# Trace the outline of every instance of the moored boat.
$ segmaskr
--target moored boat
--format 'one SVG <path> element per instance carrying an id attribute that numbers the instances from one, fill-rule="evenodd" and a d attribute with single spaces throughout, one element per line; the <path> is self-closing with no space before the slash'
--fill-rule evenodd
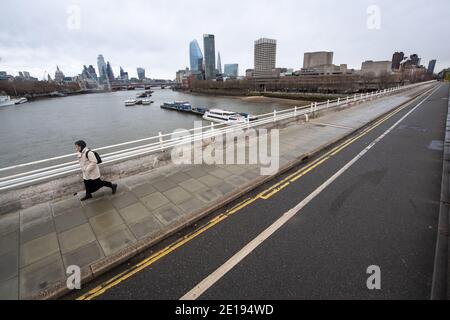
<path id="1" fill-rule="evenodd" d="M 129 99 L 125 101 L 125 106 L 133 106 L 137 104 L 137 100 L 135 99 Z"/>
<path id="2" fill-rule="evenodd" d="M 231 124 L 246 123 L 247 119 L 248 118 L 236 112 L 219 109 L 212 109 L 207 111 L 206 111 L 204 115 L 203 114 L 203 119 L 209 121 L 226 124 Z M 248 115 L 249 120 L 250 119 L 250 115 Z"/>

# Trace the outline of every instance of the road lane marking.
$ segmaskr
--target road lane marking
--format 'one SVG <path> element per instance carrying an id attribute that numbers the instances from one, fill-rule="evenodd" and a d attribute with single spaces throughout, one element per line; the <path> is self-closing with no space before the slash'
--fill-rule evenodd
<path id="1" fill-rule="evenodd" d="M 393 125 L 381 135 L 373 141 L 356 156 L 331 177 L 316 189 L 297 205 L 285 213 L 271 225 L 250 242 L 226 262 L 198 284 L 191 290 L 179 299 L 182 300 L 196 300 L 238 264 L 258 247 L 266 240 L 283 226 L 322 192 L 365 155 L 378 143 L 398 126 L 403 121 L 416 110 L 441 87 L 438 87 L 429 95 L 401 118 Z"/>
<path id="2" fill-rule="evenodd" d="M 398 107 L 377 121 L 367 127 L 354 137 L 349 138 L 331 150 L 285 178 L 260 193 L 254 197 L 244 200 L 225 212 L 217 216 L 196 231 L 177 240 L 173 243 L 133 266 L 102 283 L 76 299 L 78 300 L 91 300 L 101 295 L 110 289 L 133 275 L 146 268 L 165 256 L 197 237 L 224 220 L 259 199 L 267 200 L 290 184 L 290 180 L 303 176 L 313 167 L 315 168 L 319 166 L 318 163 L 322 164 L 339 150 L 339 152 L 377 127 L 405 108 L 410 106 L 417 100 L 421 99 L 423 94 L 412 101 L 407 103 L 403 106 Z"/>

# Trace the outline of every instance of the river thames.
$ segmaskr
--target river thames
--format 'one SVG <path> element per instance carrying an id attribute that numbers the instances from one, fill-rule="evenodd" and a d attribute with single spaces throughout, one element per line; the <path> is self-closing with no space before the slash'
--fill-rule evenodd
<path id="1" fill-rule="evenodd" d="M 74 152 L 74 142 L 81 139 L 86 141 L 90 147 L 95 148 L 158 135 L 158 132 L 169 133 L 176 129 L 188 129 L 193 128 L 195 122 L 203 119 L 199 116 L 159 108 L 164 102 L 187 101 L 191 103 L 193 107 L 203 106 L 209 108 L 218 108 L 257 115 L 290 108 L 299 102 L 269 99 L 209 96 L 188 94 L 170 90 L 152 89 L 155 91 L 150 99 L 154 101 L 153 105 L 143 106 L 124 107 L 124 101 L 143 91 L 122 91 L 110 93 L 89 94 L 39 100 L 19 105 L 0 108 L 0 167 L 4 167 L 52 157 Z"/>

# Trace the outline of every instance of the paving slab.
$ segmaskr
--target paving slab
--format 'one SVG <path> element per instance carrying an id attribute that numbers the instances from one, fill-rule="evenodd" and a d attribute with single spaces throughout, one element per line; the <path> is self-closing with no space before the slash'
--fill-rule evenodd
<path id="1" fill-rule="evenodd" d="M 67 211 L 68 210 L 76 208 L 81 208 L 81 203 L 78 198 L 74 197 L 70 198 L 51 203 L 52 213 L 53 211 L 53 216 L 57 216 Z"/>
<path id="2" fill-rule="evenodd" d="M 60 248 L 59 247 L 56 231 L 40 238 L 31 241 L 20 245 L 21 259 L 20 266 L 23 267 L 29 265 L 49 256 L 55 253 L 59 253 Z"/>
<path id="3" fill-rule="evenodd" d="M 138 221 L 135 223 L 130 225 L 130 229 L 135 237 L 136 239 L 140 240 L 147 237 L 151 237 L 161 233 L 162 227 L 162 225 L 160 221 L 153 215 L 152 215 Z"/>
<path id="4" fill-rule="evenodd" d="M 155 193 L 141 199 L 141 200 L 145 205 L 145 206 L 151 210 L 154 210 L 170 202 L 170 200 L 166 198 L 163 194 L 159 192 L 155 192 Z"/>
<path id="5" fill-rule="evenodd" d="M 0 300 L 18 300 L 19 298 L 19 283 L 18 276 L 14 278 L 10 279 L 3 282 L 0 282 Z"/>
<path id="6" fill-rule="evenodd" d="M 88 220 L 94 232 L 97 237 L 102 234 L 110 232 L 116 227 L 124 224 L 123 220 L 116 210 L 112 210 L 96 216 Z"/>
<path id="7" fill-rule="evenodd" d="M 10 251 L 14 250 L 18 251 L 19 249 L 19 232 L 17 229 L 16 231 L 2 236 L 0 236 L 0 255 L 2 255 Z"/>
<path id="8" fill-rule="evenodd" d="M 217 168 L 210 172 L 210 175 L 214 176 L 222 180 L 226 178 L 232 174 L 230 172 L 226 170 L 221 168 Z"/>
<path id="9" fill-rule="evenodd" d="M 63 260 L 66 271 L 69 266 L 75 265 L 81 268 L 86 267 L 104 257 L 102 249 L 97 241 L 93 241 L 86 245 L 63 255 Z"/>
<path id="10" fill-rule="evenodd" d="M 29 227 L 21 232 L 20 239 L 21 243 L 25 243 L 41 237 L 51 233 L 55 233 L 55 227 L 54 222 L 51 218 L 50 220 L 45 220 L 45 221 L 30 225 Z"/>
<path id="11" fill-rule="evenodd" d="M 164 192 L 173 188 L 177 186 L 178 185 L 174 182 L 166 178 L 162 179 L 152 181 L 153 186 L 160 192 Z"/>
<path id="12" fill-rule="evenodd" d="M 179 208 L 173 204 L 169 204 L 157 209 L 153 212 L 156 217 L 165 225 L 168 225 L 176 221 L 177 221 L 181 220 L 185 218 L 184 212 Z"/>
<path id="13" fill-rule="evenodd" d="M 24 230 L 32 226 L 49 220 L 52 218 L 52 214 L 50 205 L 47 201 L 47 203 L 40 204 L 26 209 L 21 211 L 20 212 L 20 222 L 21 230 Z"/>
<path id="14" fill-rule="evenodd" d="M 136 186 L 131 189 L 131 192 L 137 196 L 139 198 L 145 197 L 146 196 L 156 191 L 155 187 L 150 183 L 149 182 L 139 185 Z"/>
<path id="15" fill-rule="evenodd" d="M 135 242 L 136 242 L 136 239 L 129 229 L 124 225 L 119 225 L 113 229 L 109 232 L 101 235 L 97 238 L 106 256 L 110 255 L 117 251 L 122 249 Z"/>
<path id="16" fill-rule="evenodd" d="M 181 172 L 177 172 L 168 176 L 167 178 L 177 184 L 179 184 L 187 180 L 191 179 L 191 177 L 185 173 Z"/>
<path id="17" fill-rule="evenodd" d="M 189 213 L 194 212 L 201 209 L 205 207 L 205 202 L 202 201 L 197 198 L 194 197 L 178 205 L 178 207 L 182 209 L 184 212 Z"/>
<path id="18" fill-rule="evenodd" d="M 206 171 L 201 169 L 197 167 L 193 167 L 186 170 L 185 173 L 191 177 L 192 178 L 197 179 L 202 177 L 206 175 L 207 175 L 207 173 Z"/>
<path id="19" fill-rule="evenodd" d="M 208 174 L 198 179 L 199 182 L 204 184 L 209 187 L 214 187 L 223 182 L 223 179 L 220 179 L 212 175 Z"/>
<path id="20" fill-rule="evenodd" d="M 39 294 L 42 291 L 66 279 L 65 271 L 60 253 L 58 252 L 43 259 L 20 270 L 19 283 L 19 288 L 20 298 L 22 299 Z"/>
<path id="21" fill-rule="evenodd" d="M 91 227 L 88 223 L 84 224 L 68 230 L 58 235 L 59 240 L 61 247 L 61 252 L 64 254 L 75 250 L 88 244 L 92 242 L 96 239 Z"/>
<path id="22" fill-rule="evenodd" d="M 241 187 L 247 184 L 248 184 L 249 181 L 241 176 L 234 175 L 225 179 L 226 182 L 237 187 Z"/>
<path id="23" fill-rule="evenodd" d="M 5 281 L 18 276 L 19 262 L 19 254 L 18 250 L 13 250 L 1 255 L 0 256 L 0 282 Z"/>
<path id="24" fill-rule="evenodd" d="M 95 200 L 86 202 L 87 203 L 83 205 L 83 210 L 85 213 L 87 218 L 89 219 L 95 216 L 106 212 L 114 209 L 109 199 L 104 198 L 106 199 Z"/>
<path id="25" fill-rule="evenodd" d="M 207 187 L 206 185 L 193 178 L 190 179 L 185 181 L 179 184 L 179 185 L 187 191 L 191 192 L 195 192 L 205 188 Z"/>
<path id="26" fill-rule="evenodd" d="M 127 207 L 131 205 L 139 202 L 139 200 L 133 193 L 129 192 L 125 192 L 112 197 L 111 198 L 111 202 L 115 209 L 119 210 Z"/>
<path id="27" fill-rule="evenodd" d="M 220 198 L 221 197 L 221 193 L 217 192 L 216 190 L 210 189 L 203 189 L 196 192 L 195 191 L 195 196 L 199 199 L 205 203 L 209 203 L 214 201 Z"/>
<path id="28" fill-rule="evenodd" d="M 4 215 L 0 215 L 0 236 L 1 236 L 15 232 L 17 232 L 21 229 L 19 227 L 20 217 L 20 213 L 18 212 L 8 214 Z"/>
<path id="29" fill-rule="evenodd" d="M 122 217 L 128 225 L 136 223 L 138 221 L 148 217 L 151 215 L 150 211 L 141 203 L 137 203 L 120 210 L 119 212 Z"/>
<path id="30" fill-rule="evenodd" d="M 83 211 L 80 206 L 80 208 L 74 208 L 66 210 L 64 213 L 54 217 L 55 228 L 58 233 L 62 233 L 68 230 L 89 222 L 85 216 Z"/>
<path id="31" fill-rule="evenodd" d="M 192 194 L 184 190 L 184 189 L 180 187 L 176 187 L 174 188 L 169 190 L 163 193 L 165 197 L 166 197 L 172 202 L 177 205 L 191 198 L 192 198 Z"/>

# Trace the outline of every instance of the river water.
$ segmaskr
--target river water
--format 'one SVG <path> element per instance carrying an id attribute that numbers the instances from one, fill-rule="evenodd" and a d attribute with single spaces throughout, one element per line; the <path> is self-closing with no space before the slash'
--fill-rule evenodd
<path id="1" fill-rule="evenodd" d="M 95 148 L 158 135 L 158 132 L 169 133 L 176 129 L 189 129 L 194 127 L 194 121 L 202 121 L 201 117 L 196 115 L 161 109 L 160 105 L 165 102 L 180 101 L 189 101 L 193 107 L 202 106 L 209 108 L 221 108 L 234 111 L 255 114 L 261 114 L 293 107 L 292 103 L 269 100 L 263 101 L 230 97 L 222 97 L 194 95 L 169 90 L 154 89 L 154 93 L 151 98 L 155 103 L 149 106 L 124 107 L 124 101 L 130 98 L 134 98 L 139 91 L 122 91 L 111 93 L 89 94 L 39 100 L 20 105 L 0 108 L 0 168 L 61 155 L 74 152 L 74 142 L 81 139 L 86 141 L 90 147 Z"/>

